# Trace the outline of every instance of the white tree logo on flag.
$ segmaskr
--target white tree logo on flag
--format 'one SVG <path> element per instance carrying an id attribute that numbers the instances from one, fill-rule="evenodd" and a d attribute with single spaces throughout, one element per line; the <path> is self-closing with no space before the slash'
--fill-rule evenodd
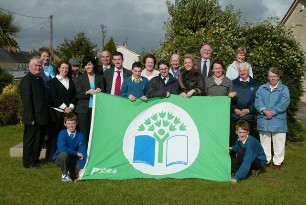
<path id="1" fill-rule="evenodd" d="M 123 150 L 126 157 L 132 166 L 146 174 L 157 175 L 161 175 L 175 173 L 183 170 L 190 166 L 195 160 L 198 154 L 200 144 L 198 131 L 194 122 L 188 113 L 180 107 L 168 102 L 164 102 L 153 106 L 140 113 L 130 124 L 125 133 L 123 144 Z"/>

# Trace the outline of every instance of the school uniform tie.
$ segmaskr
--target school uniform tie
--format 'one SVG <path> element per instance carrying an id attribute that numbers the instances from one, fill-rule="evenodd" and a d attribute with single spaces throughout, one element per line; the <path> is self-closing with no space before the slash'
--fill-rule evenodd
<path id="1" fill-rule="evenodd" d="M 116 71 L 117 73 L 117 75 L 115 85 L 115 93 L 114 94 L 118 96 L 120 94 L 121 82 L 121 78 L 120 74 L 121 72 L 120 71 Z"/>
<path id="2" fill-rule="evenodd" d="M 206 59 L 203 63 L 202 75 L 204 80 L 207 78 L 207 68 L 206 61 L 207 63 Z"/>
<path id="3" fill-rule="evenodd" d="M 75 133 L 71 133 L 70 136 L 72 138 L 76 137 L 75 136 Z"/>

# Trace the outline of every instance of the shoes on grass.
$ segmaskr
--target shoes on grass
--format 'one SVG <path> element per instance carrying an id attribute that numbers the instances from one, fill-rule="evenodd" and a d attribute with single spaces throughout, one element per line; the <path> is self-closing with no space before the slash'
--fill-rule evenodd
<path id="1" fill-rule="evenodd" d="M 27 165 L 24 165 L 25 168 L 30 169 L 34 169 L 39 168 L 39 165 L 35 163 L 31 163 Z"/>
<path id="2" fill-rule="evenodd" d="M 283 165 L 275 165 L 274 163 L 273 168 L 275 170 L 280 170 L 282 166 Z"/>
<path id="3" fill-rule="evenodd" d="M 251 173 L 251 177 L 256 178 L 258 175 L 260 171 L 261 170 L 252 170 Z"/>
<path id="4" fill-rule="evenodd" d="M 67 183 L 72 182 L 74 181 L 70 178 L 69 174 L 66 175 L 62 174 L 61 180 L 64 182 L 69 182 Z"/>

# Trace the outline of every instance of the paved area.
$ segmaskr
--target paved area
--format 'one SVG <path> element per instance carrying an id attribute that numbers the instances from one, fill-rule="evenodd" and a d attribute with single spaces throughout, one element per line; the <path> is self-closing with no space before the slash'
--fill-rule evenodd
<path id="1" fill-rule="evenodd" d="M 305 90 L 303 96 L 301 96 L 301 101 L 298 106 L 299 108 L 299 109 L 296 113 L 296 118 L 297 120 L 306 121 L 306 92 Z"/>
<path id="2" fill-rule="evenodd" d="M 20 143 L 10 148 L 10 157 L 22 157 L 23 151 L 23 143 Z M 47 149 L 42 149 L 40 156 L 41 160 L 43 158 L 45 158 L 46 150 Z"/>

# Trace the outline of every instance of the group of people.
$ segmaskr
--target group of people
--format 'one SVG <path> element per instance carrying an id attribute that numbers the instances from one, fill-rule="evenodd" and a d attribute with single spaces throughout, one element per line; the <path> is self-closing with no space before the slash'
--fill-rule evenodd
<path id="1" fill-rule="evenodd" d="M 231 110 L 230 151 L 235 153 L 233 159 L 237 165 L 232 182 L 234 183 L 244 178 L 251 173 L 255 176 L 262 167 L 268 166 L 272 162 L 275 169 L 280 169 L 284 159 L 286 134 L 287 130 L 286 111 L 290 101 L 289 90 L 280 80 L 280 70 L 276 68 L 270 68 L 268 72 L 268 82 L 260 86 L 253 78 L 253 73 L 250 64 L 245 62 L 246 52 L 244 47 L 238 48 L 235 55 L 236 59 L 226 70 L 222 60 L 212 60 L 213 48 L 210 44 L 205 44 L 200 48 L 201 57 L 197 62 L 192 55 L 186 54 L 183 59 L 183 66 L 180 68 L 180 57 L 177 53 L 171 56 L 170 63 L 166 60 L 157 61 L 153 54 L 144 55 L 143 62 L 133 62 L 131 70 L 123 67 L 123 54 L 117 51 L 112 55 L 107 51 L 101 52 L 101 66 L 97 66 L 95 57 L 85 56 L 81 64 L 77 58 L 72 58 L 68 61 L 62 60 L 55 67 L 49 61 L 50 53 L 47 48 L 39 48 L 39 56 L 31 59 L 29 65 L 29 72 L 22 80 L 20 84 L 23 107 L 23 121 L 25 125 L 24 133 L 23 164 L 25 168 L 35 168 L 39 166 L 39 156 L 43 141 L 47 139 L 47 147 L 46 160 L 53 161 L 62 169 L 62 181 L 71 181 L 77 179 L 85 164 L 87 154 L 86 150 L 88 144 L 94 95 L 102 92 L 127 98 L 132 102 L 138 98 L 145 101 L 149 98 L 160 97 L 168 97 L 173 94 L 188 98 L 194 96 L 227 96 L 231 98 Z M 256 124 L 259 132 L 260 142 L 253 138 Z M 272 139 L 274 156 L 272 160 L 271 138 Z M 84 69 L 84 73 L 79 72 L 81 65 Z"/>

